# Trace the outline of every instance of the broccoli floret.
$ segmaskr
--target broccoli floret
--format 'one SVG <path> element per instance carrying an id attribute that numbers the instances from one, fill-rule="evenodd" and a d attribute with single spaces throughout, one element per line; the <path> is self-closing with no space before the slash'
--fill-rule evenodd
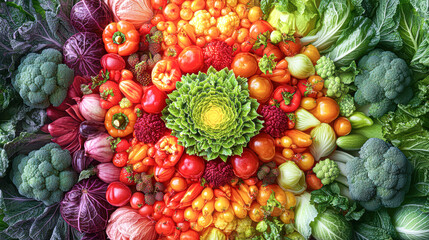
<path id="1" fill-rule="evenodd" d="M 315 66 L 315 69 L 318 75 L 324 79 L 330 77 L 334 75 L 335 71 L 335 65 L 333 61 L 328 57 L 324 56 L 322 56 L 317 62 Z"/>
<path id="2" fill-rule="evenodd" d="M 324 86 L 327 90 L 327 91 L 326 95 L 330 97 L 341 97 L 341 95 L 348 92 L 348 87 L 344 84 L 342 83 L 340 78 L 336 76 L 332 76 L 324 80 Z"/>
<path id="3" fill-rule="evenodd" d="M 49 205 L 61 201 L 64 191 L 69 191 L 77 181 L 78 175 L 71 168 L 71 157 L 68 150 L 62 150 L 58 144 L 54 143 L 50 143 L 37 150 L 30 152 L 28 156 L 20 155 L 13 160 L 11 178 L 13 182 L 18 189 L 21 195 L 41 201 L 45 204 Z"/>
<path id="4" fill-rule="evenodd" d="M 314 166 L 313 171 L 320 180 L 321 180 L 322 184 L 326 185 L 331 183 L 338 177 L 340 172 L 338 166 L 336 162 L 327 158 L 327 159 L 320 161 Z"/>
<path id="5" fill-rule="evenodd" d="M 74 75 L 74 71 L 62 63 L 62 55 L 58 50 L 52 49 L 45 49 L 40 54 L 32 53 L 28 54 L 26 57 L 22 58 L 21 63 L 12 80 L 12 84 L 22 98 L 25 104 L 31 107 L 38 108 L 46 108 L 50 105 L 59 106 L 65 98 L 67 94 L 67 89 L 73 81 Z"/>
<path id="6" fill-rule="evenodd" d="M 354 103 L 354 98 L 349 94 L 343 94 L 337 101 L 339 105 L 340 111 L 340 115 L 346 117 L 348 117 L 352 115 L 356 109 L 356 107 Z"/>
<path id="7" fill-rule="evenodd" d="M 382 207 L 393 208 L 399 207 L 410 187 L 411 175 L 413 169 L 411 164 L 403 153 L 397 148 L 377 138 L 369 138 L 361 148 L 359 152 L 359 157 L 354 157 L 342 152 L 337 151 L 329 157 L 336 161 L 341 171 L 341 175 L 347 176 L 347 181 L 341 183 L 349 186 L 349 192 L 352 199 L 357 201 L 365 208 L 370 211 L 376 211 Z"/>
<path id="8" fill-rule="evenodd" d="M 412 98 L 413 94 L 411 89 L 409 86 L 412 80 L 412 73 L 403 59 L 399 58 L 392 52 L 379 49 L 375 49 L 361 59 L 358 64 L 361 73 L 355 77 L 355 84 L 358 88 L 354 98 L 357 104 L 362 106 L 370 104 L 369 115 L 377 118 L 380 117 L 389 111 L 395 111 L 397 103 L 406 104 Z"/>

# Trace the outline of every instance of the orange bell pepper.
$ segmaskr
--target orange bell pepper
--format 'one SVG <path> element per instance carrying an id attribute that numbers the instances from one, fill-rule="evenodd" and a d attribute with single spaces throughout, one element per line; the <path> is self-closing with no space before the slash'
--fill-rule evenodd
<path id="1" fill-rule="evenodd" d="M 109 53 L 116 53 L 122 56 L 128 56 L 138 51 L 139 48 L 140 36 L 138 32 L 135 28 L 134 25 L 126 21 L 119 21 L 118 23 L 114 22 L 107 25 L 103 32 L 102 36 L 106 51 Z"/>
<path id="2" fill-rule="evenodd" d="M 105 116 L 105 127 L 109 134 L 113 137 L 124 137 L 132 133 L 134 129 L 134 125 L 136 121 L 137 117 L 132 108 L 121 108 L 118 104 L 108 110 Z"/>

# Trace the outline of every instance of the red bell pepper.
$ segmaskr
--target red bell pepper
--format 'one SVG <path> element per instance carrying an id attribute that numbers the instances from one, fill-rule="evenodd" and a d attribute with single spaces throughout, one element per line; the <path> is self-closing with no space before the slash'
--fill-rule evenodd
<path id="1" fill-rule="evenodd" d="M 101 98 L 100 100 L 100 104 L 101 108 L 105 109 L 109 109 L 114 106 L 119 104 L 120 100 L 122 99 L 122 95 L 120 90 L 118 84 L 112 81 L 107 81 L 101 85 L 99 89 Z"/>
<path id="2" fill-rule="evenodd" d="M 167 94 L 164 92 L 158 89 L 155 85 L 152 85 L 147 87 L 143 87 L 143 91 L 144 91 L 141 104 L 142 108 L 145 112 L 150 113 L 156 114 L 161 113 L 161 112 L 167 104 L 166 105 Z"/>
<path id="3" fill-rule="evenodd" d="M 184 151 L 184 147 L 180 145 L 177 143 L 178 139 L 174 136 L 169 135 L 162 137 L 155 145 L 155 153 L 154 157 L 155 161 L 159 167 L 167 168 L 170 167 L 174 167 L 176 164 L 180 159 Z"/>
<path id="4" fill-rule="evenodd" d="M 277 105 L 286 113 L 293 112 L 300 106 L 301 98 L 301 93 L 296 88 L 289 85 L 284 85 L 286 86 L 280 86 L 278 87 L 274 90 L 272 102 Z"/>
<path id="5" fill-rule="evenodd" d="M 317 92 L 315 91 L 314 90 L 312 86 L 307 80 L 303 79 L 304 80 L 299 80 L 297 86 L 298 84 L 298 88 L 302 96 L 306 97 L 310 97 L 315 98 L 317 96 Z"/>

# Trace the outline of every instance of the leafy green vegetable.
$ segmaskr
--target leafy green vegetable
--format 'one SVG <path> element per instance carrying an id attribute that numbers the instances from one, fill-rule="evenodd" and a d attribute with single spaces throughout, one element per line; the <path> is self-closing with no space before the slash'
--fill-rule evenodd
<path id="1" fill-rule="evenodd" d="M 323 186 L 322 188 L 318 190 L 312 191 L 311 196 L 311 203 L 314 204 L 318 212 L 324 212 L 327 208 L 332 209 L 344 215 L 348 221 L 353 220 L 359 220 L 365 212 L 365 209 L 359 208 L 357 204 L 341 194 L 341 190 L 339 184 L 335 182 L 328 185 Z"/>
<path id="2" fill-rule="evenodd" d="M 429 239 L 429 224 L 427 224 L 429 221 L 429 203 L 427 198 L 415 198 L 403 204 L 398 208 L 394 210 L 392 217 L 392 221 L 395 228 L 398 234 L 401 239 L 417 240 L 424 239 Z"/>
<path id="3" fill-rule="evenodd" d="M 337 41 L 328 51 L 327 56 L 332 59 L 337 66 L 347 66 L 351 64 L 351 62 L 358 59 L 366 53 L 373 49 L 378 43 L 380 39 L 380 35 L 376 28 L 376 26 L 370 19 L 365 17 L 360 16 L 352 19 L 348 27 L 342 32 Z"/>
<path id="4" fill-rule="evenodd" d="M 354 14 L 352 13 L 353 9 L 351 1 L 337 0 L 322 0 L 319 7 L 320 19 L 320 28 L 318 32 L 313 35 L 307 36 L 301 39 L 302 44 L 305 45 L 310 43 L 316 47 L 319 51 L 323 51 L 331 47 L 338 39 L 342 33 L 347 27 L 349 23 L 352 19 Z"/>
<path id="5" fill-rule="evenodd" d="M 421 17 L 422 16 L 424 18 L 429 18 L 429 1 L 427 0 L 410 0 L 411 5 L 414 7 Z"/>
<path id="6" fill-rule="evenodd" d="M 318 212 L 316 208 L 310 201 L 311 197 L 310 193 L 306 192 L 304 192 L 304 193 L 296 197 L 296 199 L 295 220 L 294 225 L 296 229 L 305 239 L 309 239 L 310 235 L 311 237 L 312 230 L 310 226 L 310 223 L 314 221 L 318 214 Z"/>
<path id="7" fill-rule="evenodd" d="M 399 23 L 399 19 L 400 13 L 398 7 L 400 0 L 380 0 L 379 5 L 376 10 L 375 17 L 374 15 L 373 21 L 377 28 L 377 30 L 380 34 L 380 39 L 379 46 L 392 51 L 399 51 L 402 47 L 402 40 L 400 36 L 398 31 Z"/>
<path id="8" fill-rule="evenodd" d="M 178 138 L 178 143 L 187 148 L 187 153 L 202 156 L 208 160 L 212 160 L 219 157 L 226 161 L 228 156 L 235 155 L 240 155 L 250 139 L 262 129 L 262 121 L 258 119 L 258 114 L 256 111 L 259 105 L 255 99 L 250 98 L 246 79 L 239 77 L 235 77 L 234 73 L 226 68 L 220 71 L 216 71 L 212 66 L 206 73 L 202 73 L 183 76 L 181 81 L 176 84 L 177 89 L 168 95 L 167 103 L 168 105 L 163 111 L 163 118 L 168 128 L 172 130 L 172 134 Z"/>
<path id="9" fill-rule="evenodd" d="M 354 225 L 355 234 L 356 240 L 377 240 L 382 239 L 389 240 L 397 238 L 397 234 L 389 215 L 385 209 L 380 210 L 375 212 L 366 212 L 357 224 Z"/>
<path id="10" fill-rule="evenodd" d="M 46 240 L 55 239 L 77 240 L 82 238 L 82 234 L 73 229 L 65 223 L 60 214 L 60 204 L 55 204 L 47 207 L 41 202 L 31 199 L 26 198 L 20 195 L 15 187 L 9 182 L 4 179 L 0 180 L 0 205 L 4 212 L 4 216 L 3 221 L 9 226 L 0 233 L 0 236 L 5 236 L 9 238 L 20 239 Z"/>
<path id="11" fill-rule="evenodd" d="M 267 218 L 257 224 L 256 229 L 258 231 L 262 233 L 262 235 L 256 237 L 251 239 L 270 240 L 278 240 L 276 239 L 285 240 L 289 239 L 285 237 L 285 235 L 290 234 L 294 231 L 293 224 L 285 224 L 275 217 L 271 218 Z"/>
<path id="12" fill-rule="evenodd" d="M 353 232 L 351 223 L 342 215 L 328 208 L 325 212 L 319 212 L 319 214 L 310 225 L 312 229 L 312 235 L 318 240 L 349 240 L 353 239 Z"/>

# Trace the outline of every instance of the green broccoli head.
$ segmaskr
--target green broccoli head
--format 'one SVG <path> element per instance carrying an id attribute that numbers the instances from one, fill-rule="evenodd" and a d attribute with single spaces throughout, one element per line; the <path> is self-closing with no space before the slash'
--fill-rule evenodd
<path id="1" fill-rule="evenodd" d="M 343 94 L 337 101 L 339 105 L 340 111 L 340 115 L 346 117 L 348 117 L 352 115 L 356 109 L 355 103 L 354 102 L 354 98 L 349 94 Z"/>
<path id="2" fill-rule="evenodd" d="M 12 174 L 11 178 L 13 182 L 18 189 L 19 193 L 27 197 L 42 201 L 46 204 L 49 205 L 60 201 L 65 191 L 69 191 L 76 182 L 78 177 L 76 172 L 73 171 L 71 167 L 71 157 L 68 150 L 62 150 L 58 144 L 54 143 L 50 143 L 37 150 L 30 152 L 28 156 L 20 155 L 13 160 L 12 167 Z"/>
<path id="3" fill-rule="evenodd" d="M 324 82 L 324 86 L 327 90 L 327 91 L 326 95 L 330 97 L 337 97 L 337 98 L 341 97 L 341 95 L 346 93 L 348 92 L 348 88 L 345 84 L 341 82 L 341 79 L 337 76 L 333 76 L 326 78 Z"/>
<path id="4" fill-rule="evenodd" d="M 324 56 L 322 56 L 317 62 L 316 66 L 315 64 L 315 69 L 318 75 L 324 79 L 330 77 L 334 75 L 335 71 L 335 65 L 333 61 L 328 57 Z"/>
<path id="5" fill-rule="evenodd" d="M 336 162 L 327 158 L 327 159 L 320 161 L 313 167 L 313 171 L 316 175 L 321 181 L 323 185 L 326 185 L 331 183 L 339 176 L 340 172 L 338 165 Z"/>
<path id="6" fill-rule="evenodd" d="M 36 108 L 47 108 L 49 105 L 58 106 L 63 102 L 67 94 L 67 90 L 73 81 L 74 71 L 62 63 L 62 54 L 58 50 L 52 49 L 45 49 L 40 54 L 32 53 L 29 54 L 21 60 L 21 63 L 14 75 L 12 82 L 13 86 L 19 93 L 26 105 Z"/>
<path id="7" fill-rule="evenodd" d="M 403 59 L 399 58 L 392 52 L 379 49 L 375 49 L 365 56 L 359 61 L 358 66 L 361 71 L 361 73 L 355 77 L 355 84 L 358 89 L 355 95 L 355 100 L 358 105 L 370 105 L 370 110 L 369 114 L 374 117 L 380 117 L 388 111 L 395 110 L 398 103 L 405 104 L 412 98 L 412 91 L 409 87 L 412 80 L 412 73 Z M 371 105 L 377 105 L 374 107 Z"/>
<path id="8" fill-rule="evenodd" d="M 411 180 L 412 166 L 403 153 L 398 148 L 394 147 L 380 139 L 376 138 L 369 138 L 362 147 L 359 152 L 360 157 L 356 157 L 347 162 L 347 175 L 350 193 L 351 197 L 359 202 L 366 210 L 375 211 L 382 207 L 391 208 L 399 207 L 409 189 Z"/>

